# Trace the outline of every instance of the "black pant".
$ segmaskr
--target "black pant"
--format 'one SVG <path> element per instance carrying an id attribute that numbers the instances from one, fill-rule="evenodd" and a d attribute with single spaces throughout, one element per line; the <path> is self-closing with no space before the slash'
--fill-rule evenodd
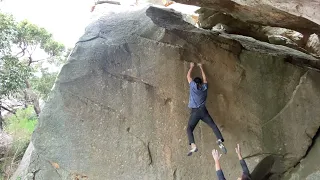
<path id="1" fill-rule="evenodd" d="M 203 106 L 199 108 L 192 108 L 190 118 L 188 123 L 187 132 L 190 145 L 191 143 L 195 143 L 194 138 L 193 132 L 200 119 L 210 126 L 212 129 L 217 138 L 217 139 L 221 139 L 223 143 L 224 140 L 220 131 L 209 114 L 205 106 Z"/>

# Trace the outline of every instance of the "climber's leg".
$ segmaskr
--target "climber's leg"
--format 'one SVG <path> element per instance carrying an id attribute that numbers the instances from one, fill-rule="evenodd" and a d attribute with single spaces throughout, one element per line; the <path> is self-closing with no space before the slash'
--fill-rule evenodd
<path id="1" fill-rule="evenodd" d="M 188 124 L 187 131 L 189 142 L 190 146 L 193 143 L 195 143 L 194 138 L 193 132 L 200 119 L 200 118 L 197 112 L 197 109 L 192 109 L 191 112 Z"/>
<path id="2" fill-rule="evenodd" d="M 218 144 L 222 151 L 226 154 L 227 151 L 223 144 L 224 140 L 222 135 L 216 124 L 214 122 L 212 118 L 208 112 L 206 108 L 204 108 L 202 112 L 203 113 L 202 120 L 211 127 L 214 133 L 218 140 L 217 141 Z"/>
<path id="3" fill-rule="evenodd" d="M 192 153 L 197 151 L 197 148 L 195 144 L 193 132 L 200 119 L 200 118 L 199 114 L 198 109 L 191 109 L 191 112 L 187 128 L 187 133 L 189 141 L 190 146 L 191 144 L 191 149 L 188 154 L 188 156 L 192 155 Z"/>
<path id="4" fill-rule="evenodd" d="M 203 121 L 211 127 L 218 140 L 220 139 L 223 143 L 224 140 L 222 135 L 216 124 L 214 122 L 212 118 L 208 112 L 206 112 L 202 119 Z"/>

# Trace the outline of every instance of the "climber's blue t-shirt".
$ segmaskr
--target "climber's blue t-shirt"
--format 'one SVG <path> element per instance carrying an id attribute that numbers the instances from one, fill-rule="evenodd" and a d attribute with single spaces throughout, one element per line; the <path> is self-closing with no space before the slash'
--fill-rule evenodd
<path id="1" fill-rule="evenodd" d="M 191 108 L 199 108 L 201 106 L 205 105 L 206 100 L 207 96 L 207 91 L 208 87 L 207 83 L 204 83 L 199 90 L 198 88 L 197 90 L 197 84 L 193 81 L 191 81 L 189 85 L 190 85 L 190 91 L 189 102 L 188 107 Z"/>

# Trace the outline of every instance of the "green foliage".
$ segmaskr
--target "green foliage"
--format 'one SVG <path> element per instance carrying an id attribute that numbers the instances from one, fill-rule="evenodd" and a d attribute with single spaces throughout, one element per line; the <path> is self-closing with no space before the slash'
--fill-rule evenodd
<path id="1" fill-rule="evenodd" d="M 54 41 L 52 38 L 52 34 L 51 34 L 43 28 L 38 27 L 37 25 L 33 24 L 26 20 L 22 21 L 17 24 L 17 31 L 18 33 L 13 42 L 20 48 L 23 55 L 27 54 L 27 56 L 31 56 L 35 50 L 39 47 L 44 50 L 44 51 L 50 55 L 53 54 L 52 51 L 56 53 L 60 50 L 60 51 L 64 51 L 64 47 L 62 44 L 62 48 L 58 49 L 55 45 L 60 43 Z"/>
<path id="2" fill-rule="evenodd" d="M 65 46 L 58 42 L 54 41 L 52 35 L 45 29 L 33 24 L 26 20 L 20 22 L 16 22 L 11 15 L 0 13 L 0 103 L 3 94 L 6 96 L 25 88 L 25 83 L 31 76 L 31 70 L 38 71 L 41 67 L 41 63 L 47 63 L 59 65 L 65 61 Z M 33 82 L 37 87 L 33 88 L 37 90 L 45 97 L 48 93 L 48 89 L 51 89 L 55 73 L 51 75 L 43 72 L 44 77 Z M 33 58 L 33 53 L 38 50 L 43 50 L 50 58 L 38 60 Z M 10 49 L 18 49 L 18 53 L 13 53 Z M 45 82 L 47 80 L 50 82 Z M 46 85 L 49 87 L 44 87 Z"/>
<path id="3" fill-rule="evenodd" d="M 11 49 L 12 43 L 14 39 L 18 34 L 15 21 L 11 15 L 4 14 L 0 13 L 0 100 L 3 95 L 8 95 L 12 92 L 14 92 L 23 87 L 23 81 L 21 80 L 25 74 L 26 76 L 28 70 L 19 61 L 17 57 L 11 56 Z"/>
<path id="4" fill-rule="evenodd" d="M 33 24 L 26 20 L 19 22 L 16 27 L 17 34 L 14 39 L 13 42 L 15 44 L 21 49 L 21 53 L 24 55 L 26 54 L 29 58 L 37 48 L 40 48 L 50 56 L 53 57 L 58 57 L 62 55 L 65 50 L 65 46 L 62 44 L 58 42 L 53 40 L 52 34 L 49 33 L 46 29 L 38 27 L 37 25 Z"/>
<path id="5" fill-rule="evenodd" d="M 55 72 L 51 73 L 47 73 L 49 72 L 45 69 L 42 69 L 41 72 L 42 72 L 42 76 L 40 77 L 33 77 L 30 82 L 34 90 L 35 90 L 40 94 L 43 99 L 47 99 L 48 96 L 54 84 L 58 73 Z"/>
<path id="6" fill-rule="evenodd" d="M 23 64 L 15 57 L 10 56 L 6 56 L 2 58 L 2 62 L 0 65 L 0 97 L 3 95 L 8 95 L 17 91 L 20 89 L 24 88 L 25 84 L 25 79 L 29 78 L 31 74 L 31 68 Z"/>
<path id="7" fill-rule="evenodd" d="M 48 39 L 50 39 L 52 35 L 49 33 L 43 28 L 39 28 L 37 25 L 33 24 L 26 20 L 23 20 L 17 24 L 18 35 L 16 36 L 15 41 L 16 44 L 22 43 L 24 46 L 28 46 L 37 45 L 40 43 L 41 45 L 45 43 Z"/>
<path id="8" fill-rule="evenodd" d="M 51 40 L 48 41 L 42 46 L 45 52 L 49 54 L 51 56 L 61 56 L 62 54 L 65 50 L 65 46 L 62 44 L 58 42 Z"/>
<path id="9" fill-rule="evenodd" d="M 14 139 L 25 140 L 30 140 L 31 135 L 37 123 L 37 117 L 33 110 L 32 106 L 27 107 L 29 108 L 22 109 L 18 109 L 15 115 L 12 115 L 6 119 L 6 123 L 4 129 L 7 133 L 11 134 L 14 138 Z"/>
<path id="10" fill-rule="evenodd" d="M 29 108 L 21 109 L 17 110 L 16 114 L 9 117 L 5 120 L 6 124 L 5 123 L 4 131 L 12 136 L 13 140 L 12 146 L 4 158 L 4 161 L 0 161 L 1 171 L 7 173 L 4 173 L 7 177 L 11 175 L 11 173 L 13 173 L 15 168 L 17 167 L 19 162 L 22 158 L 24 153 L 28 146 L 31 138 L 31 136 L 36 126 L 37 122 L 37 117 L 33 110 L 32 106 L 27 107 Z M 10 167 L 9 169 L 14 169 L 11 171 L 5 171 Z"/>
<path id="11" fill-rule="evenodd" d="M 26 20 L 17 23 L 12 16 L 0 12 L 0 105 L 2 99 L 27 87 L 26 84 L 30 84 L 32 89 L 40 94 L 43 98 L 47 97 L 54 83 L 57 73 L 48 73 L 47 69 L 42 69 L 42 63 L 59 65 L 66 60 L 65 56 L 67 52 L 64 45 L 58 42 L 54 41 L 52 35 L 45 29 L 33 24 Z M 29 108 L 17 110 L 16 114 L 11 116 L 5 120 L 4 130 L 8 133 L 12 135 L 14 140 L 13 144 L 13 148 L 8 156 L 8 159 L 13 159 L 3 163 L 5 167 L 7 163 L 11 164 L 17 160 L 21 159 L 23 154 L 29 143 L 33 131 L 37 122 L 37 117 L 32 106 L 27 107 Z M 48 55 L 48 58 L 42 59 L 34 59 L 33 53 L 41 51 L 44 52 Z M 41 77 L 32 76 L 33 72 L 37 72 L 41 70 L 42 74 Z M 30 103 L 30 100 L 25 102 Z M 37 102 L 32 100 L 31 102 Z"/>
<path id="12" fill-rule="evenodd" d="M 32 106 L 27 107 L 29 108 L 21 109 L 17 110 L 16 114 L 11 116 L 5 120 L 6 123 L 4 129 L 7 133 L 12 135 L 14 141 L 13 143 L 12 152 L 16 153 L 21 159 L 30 141 L 31 137 L 32 134 L 36 126 L 37 122 L 37 118 L 36 114 L 35 114 Z"/>
<path id="13" fill-rule="evenodd" d="M 11 50 L 11 43 L 15 36 L 17 35 L 16 24 L 12 16 L 10 15 L 0 13 L 0 57 L 10 52 Z"/>

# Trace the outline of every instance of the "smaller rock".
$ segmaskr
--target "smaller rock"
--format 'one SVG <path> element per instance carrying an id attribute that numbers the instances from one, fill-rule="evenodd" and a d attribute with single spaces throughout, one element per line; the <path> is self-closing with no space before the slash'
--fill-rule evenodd
<path id="1" fill-rule="evenodd" d="M 226 32 L 228 32 L 229 27 L 226 26 L 226 25 L 219 23 L 214 26 L 212 28 L 213 31 Z"/>
<path id="2" fill-rule="evenodd" d="M 269 38 L 268 39 L 270 43 L 278 45 L 284 45 L 284 46 L 289 44 L 293 44 L 295 43 L 288 38 L 280 35 L 271 35 L 267 37 Z"/>
<path id="3" fill-rule="evenodd" d="M 300 46 L 302 45 L 303 35 L 299 32 L 292 30 L 284 28 L 277 27 L 263 26 L 260 31 L 264 33 L 268 36 L 273 35 L 279 35 L 287 38 L 294 42 L 296 44 Z"/>
<path id="4" fill-rule="evenodd" d="M 320 56 L 320 40 L 318 35 L 314 34 L 311 34 L 309 38 L 306 45 L 306 49 L 315 54 L 319 56 Z"/>
<path id="5" fill-rule="evenodd" d="M 12 142 L 13 140 L 11 136 L 4 132 L 0 132 L 0 158 L 4 157 L 7 153 L 10 148 L 11 148 Z"/>

